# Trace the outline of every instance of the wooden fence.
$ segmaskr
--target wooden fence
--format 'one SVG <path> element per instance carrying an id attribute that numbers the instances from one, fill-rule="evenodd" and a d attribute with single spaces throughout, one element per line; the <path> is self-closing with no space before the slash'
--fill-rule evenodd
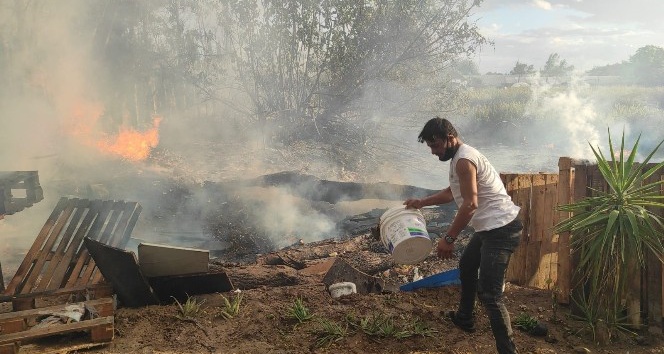
<path id="1" fill-rule="evenodd" d="M 559 221 L 569 217 L 570 214 L 556 211 L 558 205 L 569 204 L 591 195 L 593 189 L 606 191 L 608 187 L 596 165 L 591 164 L 587 161 L 561 157 L 559 161 L 559 173 L 517 174 L 500 174 L 508 193 L 516 204 L 521 207 L 521 216 L 524 223 L 522 242 L 513 255 L 506 276 L 508 281 L 519 285 L 555 291 L 559 302 L 569 304 L 573 289 L 572 278 L 574 265 L 570 245 L 570 237 L 569 233 L 557 234 L 553 232 L 553 228 Z M 630 293 L 627 299 L 629 307 L 634 308 L 652 324 L 662 325 L 664 286 L 662 264 L 654 255 L 647 255 L 647 265 L 631 278 Z M 664 169 L 649 178 L 648 182 L 664 180 Z M 664 212 L 659 209 L 660 216 L 664 216 Z M 660 191 L 664 196 L 664 185 Z"/>

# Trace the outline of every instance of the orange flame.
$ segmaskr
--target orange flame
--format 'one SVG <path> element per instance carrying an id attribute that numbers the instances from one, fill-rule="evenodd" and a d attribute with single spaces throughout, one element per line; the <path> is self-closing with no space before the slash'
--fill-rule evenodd
<path id="1" fill-rule="evenodd" d="M 94 135 L 96 124 L 103 111 L 103 107 L 100 103 L 92 102 L 76 102 L 71 104 L 67 111 L 71 113 L 67 114 L 68 119 L 64 123 L 64 127 L 67 132 L 72 135 L 85 140 L 92 140 Z"/>
<path id="2" fill-rule="evenodd" d="M 133 129 L 123 128 L 113 141 L 105 140 L 99 141 L 97 145 L 101 151 L 108 153 L 115 154 L 132 161 L 141 161 L 146 159 L 149 155 L 152 149 L 157 146 L 159 139 L 158 129 L 161 121 L 160 117 L 153 118 L 153 124 L 152 128 L 145 132 L 140 132 Z"/>

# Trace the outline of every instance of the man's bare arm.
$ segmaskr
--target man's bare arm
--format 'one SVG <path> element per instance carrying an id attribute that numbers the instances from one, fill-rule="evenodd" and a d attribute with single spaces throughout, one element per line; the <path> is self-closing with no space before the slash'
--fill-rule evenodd
<path id="1" fill-rule="evenodd" d="M 413 208 L 418 209 L 427 206 L 445 204 L 453 201 L 453 196 L 450 187 L 448 187 L 436 193 L 424 198 L 420 199 L 409 199 L 404 202 L 405 208 Z"/>
<path id="2" fill-rule="evenodd" d="M 461 158 L 456 165 L 456 172 L 458 176 L 460 185 L 460 189 L 463 201 L 450 227 L 447 231 L 447 234 L 456 238 L 468 224 L 478 206 L 477 183 L 477 170 L 475 165 L 468 160 Z"/>

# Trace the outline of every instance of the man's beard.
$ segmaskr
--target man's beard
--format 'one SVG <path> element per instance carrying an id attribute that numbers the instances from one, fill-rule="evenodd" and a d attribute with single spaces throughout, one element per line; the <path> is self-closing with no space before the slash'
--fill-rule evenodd
<path id="1" fill-rule="evenodd" d="M 454 147 L 453 149 L 451 148 L 446 149 L 443 155 L 441 157 L 439 154 L 439 160 L 444 162 L 447 161 L 448 161 L 453 158 L 456 153 L 456 152 L 458 149 L 458 147 Z"/>

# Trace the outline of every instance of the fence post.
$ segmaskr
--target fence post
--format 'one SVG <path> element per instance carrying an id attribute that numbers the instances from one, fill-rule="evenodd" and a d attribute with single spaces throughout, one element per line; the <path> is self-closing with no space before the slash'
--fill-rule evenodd
<path id="1" fill-rule="evenodd" d="M 660 308 L 659 317 L 657 322 L 661 327 L 662 323 L 662 318 L 664 315 L 664 271 L 662 268 L 662 264 L 663 263 L 659 262 L 659 268 L 658 268 L 661 274 L 661 279 L 660 277 L 661 285 L 660 289 L 661 291 L 661 297 L 659 298 L 661 307 Z M 664 183 L 663 183 L 661 184 L 660 185 L 660 195 L 664 195 Z M 664 182 L 664 171 L 661 171 L 660 180 Z M 664 210 L 660 216 L 664 217 Z"/>
<path id="2" fill-rule="evenodd" d="M 591 183 L 592 175 L 589 175 L 589 162 L 586 160 L 572 160 L 572 164 L 574 173 L 573 181 L 573 185 L 570 203 L 573 203 L 581 200 L 588 196 L 588 187 Z M 585 283 L 579 278 L 579 274 L 575 270 L 579 262 L 579 253 L 574 251 L 571 245 L 571 238 L 570 240 L 570 252 L 571 256 L 569 264 L 570 264 L 570 290 L 569 295 L 572 297 L 569 299 L 579 299 L 583 298 Z M 577 303 L 570 301 L 570 310 L 572 314 L 578 315 L 582 315 L 582 310 Z"/>
<path id="3" fill-rule="evenodd" d="M 506 185 L 506 189 L 511 197 L 514 203 L 521 208 L 519 215 L 523 222 L 524 226 L 522 232 L 521 241 L 519 245 L 512 255 L 506 274 L 506 280 L 522 286 L 526 286 L 530 280 L 533 274 L 528 274 L 528 250 L 531 244 L 530 233 L 530 225 L 531 213 L 530 206 L 532 183 L 532 174 L 505 174 L 502 178 Z"/>
<path id="4" fill-rule="evenodd" d="M 558 235 L 558 248 L 557 277 L 555 285 L 558 289 L 556 296 L 558 303 L 569 304 L 570 300 L 571 280 L 572 271 L 571 262 L 570 232 L 563 232 Z M 572 159 L 568 157 L 561 157 L 558 164 L 559 168 L 558 196 L 557 199 L 558 205 L 562 205 L 571 203 L 573 199 L 574 184 L 575 178 L 575 170 L 572 164 Z M 555 225 L 561 221 L 568 219 L 572 213 L 560 211 L 556 215 Z"/>
<path id="5" fill-rule="evenodd" d="M 641 297 L 642 301 L 647 306 L 642 306 L 643 310 L 646 311 L 647 321 L 651 331 L 654 331 L 653 327 L 659 327 L 658 333 L 662 333 L 664 310 L 664 272 L 662 268 L 662 263 L 659 258 L 653 253 L 649 251 L 646 254 L 646 260 L 645 273 L 642 277 L 642 293 Z M 660 181 L 664 181 L 664 170 L 660 170 L 660 172 L 655 174 L 648 179 L 647 183 L 654 183 Z M 653 208 L 651 211 L 655 213 L 660 217 L 664 217 L 664 209 L 660 208 Z M 659 194 L 664 196 L 664 184 L 660 184 Z M 655 164 L 649 164 L 650 167 Z"/>

